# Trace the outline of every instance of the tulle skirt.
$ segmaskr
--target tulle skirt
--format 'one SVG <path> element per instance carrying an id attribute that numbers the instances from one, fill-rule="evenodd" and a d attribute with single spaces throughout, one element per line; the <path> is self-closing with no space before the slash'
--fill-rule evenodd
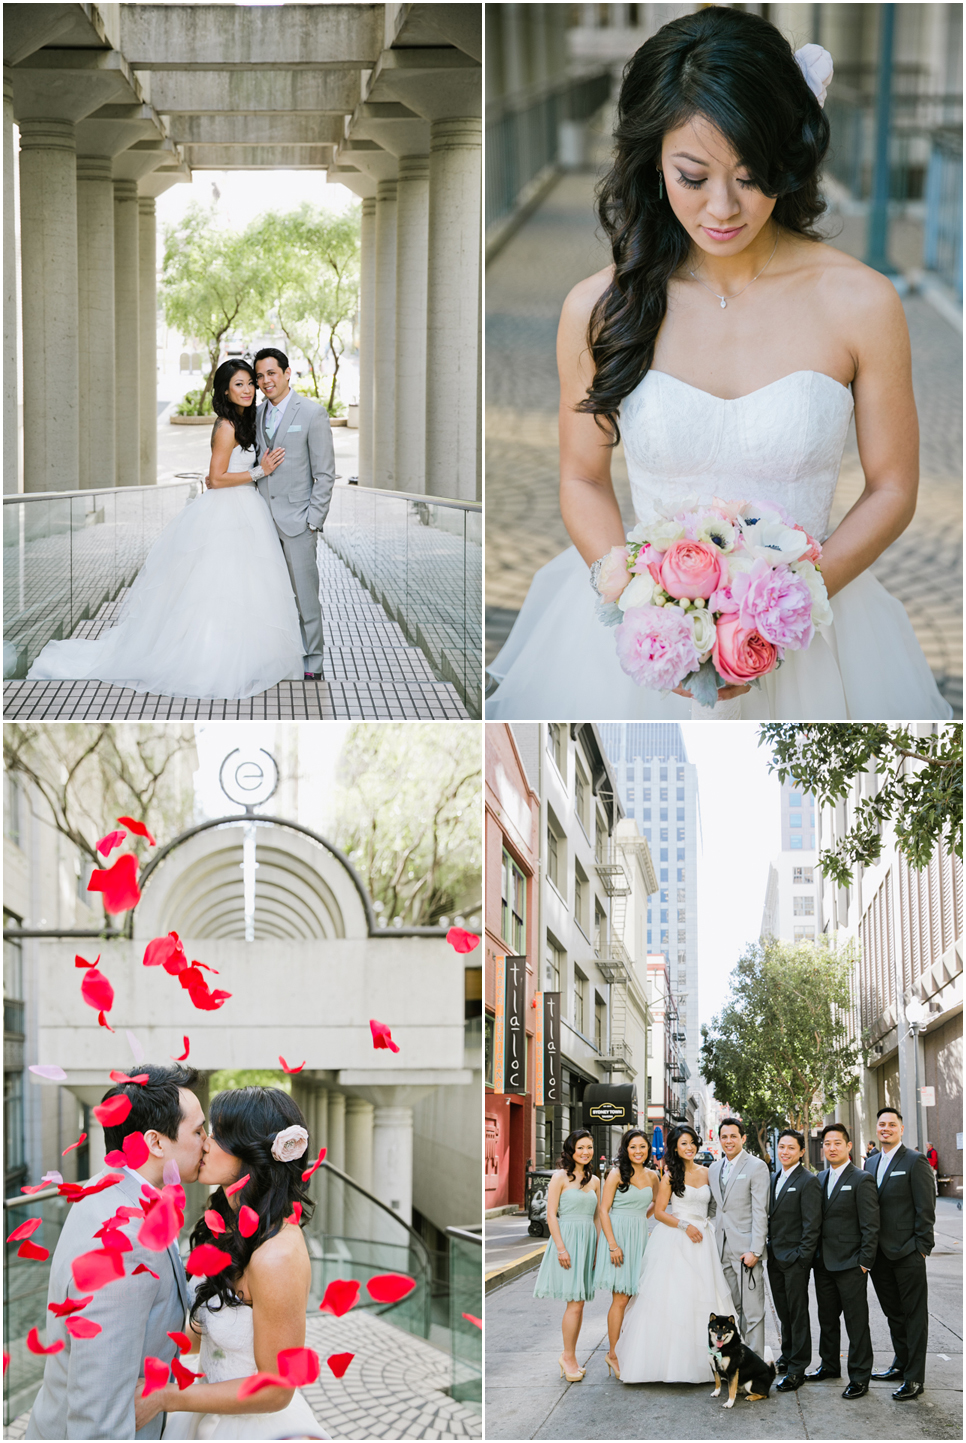
<path id="1" fill-rule="evenodd" d="M 618 1268 L 612 1263 L 609 1249 L 605 1236 L 601 1235 L 595 1273 L 595 1289 L 630 1295 L 637 1294 L 644 1254 L 648 1240 L 648 1226 L 645 1214 L 638 1210 L 612 1208 L 610 1214 L 611 1224 L 615 1239 L 623 1254 L 623 1264 Z"/>
<path id="2" fill-rule="evenodd" d="M 553 1298 L 568 1301 L 590 1301 L 595 1295 L 594 1266 L 597 1231 L 592 1218 L 569 1218 L 558 1215 L 558 1223 L 564 1245 L 571 1258 L 571 1267 L 565 1270 L 558 1261 L 556 1245 L 551 1238 L 544 1254 L 534 1289 L 534 1298 Z"/>

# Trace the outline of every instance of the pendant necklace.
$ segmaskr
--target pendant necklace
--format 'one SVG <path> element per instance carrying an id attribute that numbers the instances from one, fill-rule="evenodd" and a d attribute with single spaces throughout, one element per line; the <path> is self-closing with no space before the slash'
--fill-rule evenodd
<path id="1" fill-rule="evenodd" d="M 727 298 L 716 293 L 697 276 L 693 270 L 689 270 L 689 274 L 704 288 L 719 299 L 721 309 L 726 309 L 727 300 L 734 300 L 753 284 L 760 276 L 767 267 L 777 250 L 778 238 L 777 238 L 772 252 L 762 268 L 742 290 Z"/>

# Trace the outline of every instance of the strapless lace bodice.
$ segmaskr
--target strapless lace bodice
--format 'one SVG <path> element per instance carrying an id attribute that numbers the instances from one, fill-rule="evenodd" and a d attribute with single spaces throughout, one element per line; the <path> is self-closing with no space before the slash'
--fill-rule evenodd
<path id="1" fill-rule="evenodd" d="M 199 1355 L 200 1366 L 207 1380 L 212 1383 L 248 1376 L 255 1371 L 253 1313 L 249 1306 L 223 1307 L 214 1310 L 202 1309 L 199 1316 L 204 1330 Z"/>
<path id="2" fill-rule="evenodd" d="M 239 472 L 245 470 L 251 470 L 255 464 L 255 447 L 247 448 L 236 445 L 231 454 L 227 468 L 228 472 Z"/>
<path id="3" fill-rule="evenodd" d="M 651 370 L 621 405 L 621 428 L 633 501 L 638 518 L 649 516 L 656 502 L 674 509 L 675 500 L 703 496 L 777 502 L 814 537 L 824 540 L 853 406 L 850 390 L 822 372 L 798 371 L 744 396 L 726 401 L 661 372 Z"/>
<path id="4" fill-rule="evenodd" d="M 712 1196 L 710 1186 L 706 1184 L 698 1188 L 686 1187 L 682 1198 L 672 1194 L 671 1199 L 666 1211 L 670 1214 L 682 1220 L 682 1224 L 692 1224 L 704 1230 L 709 1224 L 708 1211 Z"/>

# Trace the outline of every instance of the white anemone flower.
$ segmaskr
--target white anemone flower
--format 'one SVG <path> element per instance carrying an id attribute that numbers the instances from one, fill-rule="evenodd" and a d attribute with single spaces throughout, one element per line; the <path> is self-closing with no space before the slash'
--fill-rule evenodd
<path id="1" fill-rule="evenodd" d="M 745 548 L 751 556 L 769 561 L 773 564 L 783 563 L 788 564 L 798 560 L 808 548 L 810 542 L 804 533 L 781 522 L 760 520 L 754 526 L 742 526 Z"/>
<path id="2" fill-rule="evenodd" d="M 730 552 L 734 546 L 736 535 L 735 527 L 725 519 L 715 515 L 708 515 L 699 522 L 695 531 L 695 540 L 715 545 L 721 552 Z"/>

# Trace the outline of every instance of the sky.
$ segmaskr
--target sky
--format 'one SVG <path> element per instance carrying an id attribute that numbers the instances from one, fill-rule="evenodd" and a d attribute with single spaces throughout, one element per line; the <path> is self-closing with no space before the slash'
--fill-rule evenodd
<path id="1" fill-rule="evenodd" d="M 747 944 L 758 939 L 766 888 L 768 864 L 780 850 L 780 783 L 767 769 L 768 750 L 758 747 L 758 726 L 754 723 L 685 722 L 680 725 L 689 758 L 697 767 L 700 828 L 698 889 L 699 1021 L 707 1024 L 723 1005 L 728 993 L 728 976 Z"/>
<path id="2" fill-rule="evenodd" d="M 244 228 L 257 216 L 268 210 L 285 211 L 295 210 L 305 200 L 319 207 L 342 211 L 355 203 L 356 197 L 343 185 L 326 183 L 324 172 L 318 171 L 279 170 L 263 172 L 198 170 L 194 172 L 190 183 L 175 184 L 158 197 L 156 204 L 159 257 L 163 254 L 164 225 L 180 220 L 191 203 L 197 202 L 206 207 L 212 203 L 215 187 L 219 193 L 217 200 L 218 210 L 232 227 Z"/>
<path id="3" fill-rule="evenodd" d="M 298 727 L 299 808 L 296 820 L 313 829 L 324 832 L 330 816 L 330 804 L 337 767 L 350 723 L 328 722 L 285 723 L 249 721 L 236 722 L 224 721 L 196 725 L 195 736 L 200 766 L 195 775 L 195 793 L 201 819 L 238 814 L 242 808 L 231 803 L 219 785 L 219 771 L 225 758 L 237 748 L 241 757 L 233 758 L 232 769 L 239 760 L 258 760 L 259 749 L 263 748 L 273 755 L 283 772 L 287 769 L 285 742 L 279 728 Z M 290 812 L 290 807 L 278 794 L 262 811 L 269 813 Z"/>

